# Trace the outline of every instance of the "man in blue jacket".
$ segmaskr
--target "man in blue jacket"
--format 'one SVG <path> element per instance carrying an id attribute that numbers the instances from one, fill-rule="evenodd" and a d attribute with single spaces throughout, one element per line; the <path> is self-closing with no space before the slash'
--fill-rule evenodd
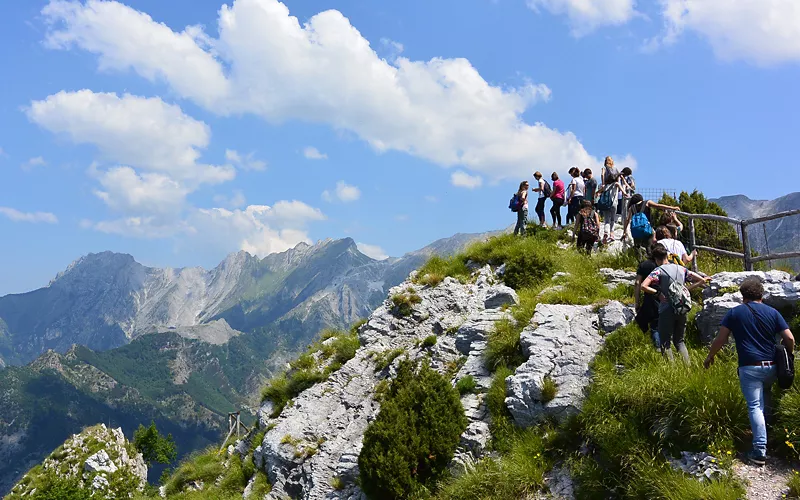
<path id="1" fill-rule="evenodd" d="M 705 368 L 712 366 L 716 353 L 727 343 L 731 332 L 734 337 L 738 358 L 738 373 L 742 392 L 746 401 L 753 437 L 753 449 L 746 456 L 750 462 L 757 465 L 764 465 L 766 461 L 767 430 L 765 420 L 765 410 L 769 411 L 771 400 L 771 388 L 776 379 L 775 355 L 776 335 L 780 335 L 788 352 L 793 354 L 795 343 L 793 335 L 783 317 L 774 309 L 762 303 L 764 291 L 760 278 L 752 277 L 744 280 L 739 287 L 743 298 L 743 304 L 728 311 L 722 322 L 717 336 L 710 347 L 710 351 L 704 363 Z"/>

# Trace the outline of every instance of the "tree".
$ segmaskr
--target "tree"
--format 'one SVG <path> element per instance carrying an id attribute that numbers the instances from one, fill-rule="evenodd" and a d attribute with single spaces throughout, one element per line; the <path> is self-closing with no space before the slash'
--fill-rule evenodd
<path id="1" fill-rule="evenodd" d="M 735 227 L 728 223 L 708 220 L 695 219 L 695 234 L 697 244 L 732 251 L 742 251 L 742 244 L 739 238 Z M 699 190 L 695 190 L 691 193 L 681 192 L 678 201 L 665 193 L 659 203 L 675 206 L 679 206 L 682 212 L 697 214 L 708 214 L 724 216 L 729 215 L 717 204 L 710 201 Z M 660 214 L 655 210 L 653 219 L 656 223 L 660 220 Z"/>
<path id="2" fill-rule="evenodd" d="M 442 477 L 453 455 L 461 435 L 467 427 L 467 422 L 458 392 L 452 387 L 447 379 L 431 368 L 426 361 L 419 367 L 406 359 L 398 366 L 398 373 L 381 405 L 380 414 L 366 430 L 359 459 L 362 489 L 372 498 L 391 499 L 409 498 L 426 489 L 432 489 L 438 479 Z"/>
<path id="3" fill-rule="evenodd" d="M 151 421 L 151 425 L 147 428 L 140 424 L 139 428 L 135 431 L 133 442 L 136 448 L 141 452 L 146 463 L 149 467 L 154 463 L 168 464 L 174 461 L 177 457 L 177 451 L 173 438 L 170 433 L 165 437 L 160 434 L 156 427 L 154 422 Z"/>

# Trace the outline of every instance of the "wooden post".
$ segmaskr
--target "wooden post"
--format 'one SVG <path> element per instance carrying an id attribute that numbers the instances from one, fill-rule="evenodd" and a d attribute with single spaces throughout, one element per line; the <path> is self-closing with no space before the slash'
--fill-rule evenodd
<path id="1" fill-rule="evenodd" d="M 753 270 L 751 249 L 747 233 L 747 225 L 748 225 L 745 221 L 741 221 L 741 231 L 743 247 L 744 261 L 744 267 L 745 271 L 751 271 Z"/>
<path id="2" fill-rule="evenodd" d="M 689 219 L 690 239 L 690 244 L 693 250 L 696 250 L 696 238 L 694 218 L 690 217 Z M 698 259 L 697 254 L 692 263 L 692 268 L 694 272 L 698 272 Z"/>
<path id="3" fill-rule="evenodd" d="M 236 421 L 237 439 L 241 438 L 240 437 L 240 424 L 241 426 L 240 418 L 240 412 L 237 411 L 236 414 Z"/>

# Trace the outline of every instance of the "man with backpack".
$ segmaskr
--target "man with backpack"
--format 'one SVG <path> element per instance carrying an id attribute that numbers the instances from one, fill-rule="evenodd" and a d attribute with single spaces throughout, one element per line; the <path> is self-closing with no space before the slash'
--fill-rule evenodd
<path id="1" fill-rule="evenodd" d="M 629 226 L 630 228 L 630 234 L 633 240 L 635 247 L 649 248 L 653 239 L 654 231 L 651 221 L 652 214 L 651 211 L 654 208 L 664 211 L 674 214 L 670 220 L 677 220 L 677 216 L 673 213 L 680 208 L 654 202 L 653 200 L 645 200 L 641 194 L 634 194 L 629 200 L 624 229 L 623 234 L 623 240 L 627 239 Z"/>
<path id="2" fill-rule="evenodd" d="M 660 336 L 662 354 L 671 361 L 674 359 L 670 346 L 670 342 L 674 344 L 686 364 L 689 364 L 689 355 L 684 341 L 687 317 L 692 305 L 690 294 L 690 289 L 701 286 L 709 281 L 710 277 L 705 278 L 681 266 L 668 263 L 668 251 L 662 244 L 658 244 L 653 248 L 652 257 L 658 267 L 642 282 L 641 289 L 646 293 L 656 295 L 659 300 L 659 310 L 658 329 Z M 691 281 L 695 282 L 690 288 L 686 287 L 685 283 Z"/>
<path id="3" fill-rule="evenodd" d="M 652 254 L 656 244 L 654 242 L 648 249 L 648 253 L 647 258 L 640 263 L 637 269 L 634 289 L 635 307 L 636 313 L 635 320 L 637 324 L 645 334 L 649 331 L 654 345 L 658 351 L 661 347 L 660 335 L 658 329 L 658 315 L 659 303 L 655 295 L 647 294 L 642 294 L 641 287 L 644 280 L 655 270 L 657 266 L 653 258 Z"/>
<path id="4" fill-rule="evenodd" d="M 741 390 L 746 401 L 753 437 L 753 448 L 747 455 L 748 460 L 755 465 L 765 465 L 766 458 L 767 431 L 764 414 L 770 410 L 771 396 L 771 388 L 777 377 L 776 360 L 776 352 L 783 351 L 776 348 L 776 334 L 780 336 L 787 353 L 793 358 L 795 342 L 792 333 L 783 317 L 774 309 L 762 303 L 764 292 L 763 285 L 758 277 L 748 277 L 741 283 L 740 290 L 743 300 L 743 304 L 729 310 L 723 319 L 717 336 L 712 343 L 704 365 L 707 370 L 713 363 L 715 355 L 728 343 L 729 336 L 733 333 L 738 359 L 738 373 Z"/>
<path id="5" fill-rule="evenodd" d="M 586 168 L 582 174 L 583 179 L 584 177 L 585 193 L 585 199 L 590 201 L 593 207 L 594 206 L 598 185 L 597 180 L 593 176 L 592 169 Z"/>

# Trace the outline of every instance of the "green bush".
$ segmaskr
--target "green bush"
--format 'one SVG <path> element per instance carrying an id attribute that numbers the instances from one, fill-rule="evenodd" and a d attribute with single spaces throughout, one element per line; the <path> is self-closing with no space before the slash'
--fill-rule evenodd
<path id="1" fill-rule="evenodd" d="M 169 464 L 173 462 L 177 457 L 177 449 L 171 434 L 169 434 L 165 437 L 160 434 L 153 421 L 150 426 L 146 428 L 141 424 L 134 433 L 133 439 L 133 443 L 137 450 L 142 453 L 144 460 L 149 467 L 154 463 Z"/>
<path id="2" fill-rule="evenodd" d="M 436 481 L 443 476 L 467 424 L 458 393 L 445 378 L 426 364 L 417 367 L 409 361 L 402 361 L 398 368 L 398 375 L 392 383 L 381 405 L 381 409 L 375 421 L 369 425 L 364 435 L 363 446 L 359 459 L 360 479 L 363 490 L 371 497 L 392 499 L 407 498 L 422 491 L 435 488 Z"/>
<path id="3" fill-rule="evenodd" d="M 375 371 L 378 372 L 388 367 L 394 360 L 405 352 L 403 348 L 395 348 L 397 349 L 392 349 L 381 352 L 375 355 Z"/>
<path id="4" fill-rule="evenodd" d="M 787 497 L 789 498 L 796 499 L 800 498 L 800 474 L 795 469 L 792 474 L 787 483 L 788 491 Z"/>
<path id="5" fill-rule="evenodd" d="M 181 463 L 164 485 L 167 495 L 171 495 L 181 493 L 188 484 L 195 481 L 201 481 L 205 484 L 212 485 L 225 473 L 225 468 L 223 462 L 223 458 L 214 447 L 210 447 L 201 452 L 191 454 L 185 459 Z"/>
<path id="6" fill-rule="evenodd" d="M 461 281 L 465 281 L 470 277 L 471 273 L 470 269 L 466 266 L 466 260 L 461 256 L 456 256 L 448 258 L 444 258 L 439 256 L 432 256 L 418 271 L 415 280 L 416 283 L 429 286 L 436 286 L 443 281 L 445 277 L 453 277 Z"/>

